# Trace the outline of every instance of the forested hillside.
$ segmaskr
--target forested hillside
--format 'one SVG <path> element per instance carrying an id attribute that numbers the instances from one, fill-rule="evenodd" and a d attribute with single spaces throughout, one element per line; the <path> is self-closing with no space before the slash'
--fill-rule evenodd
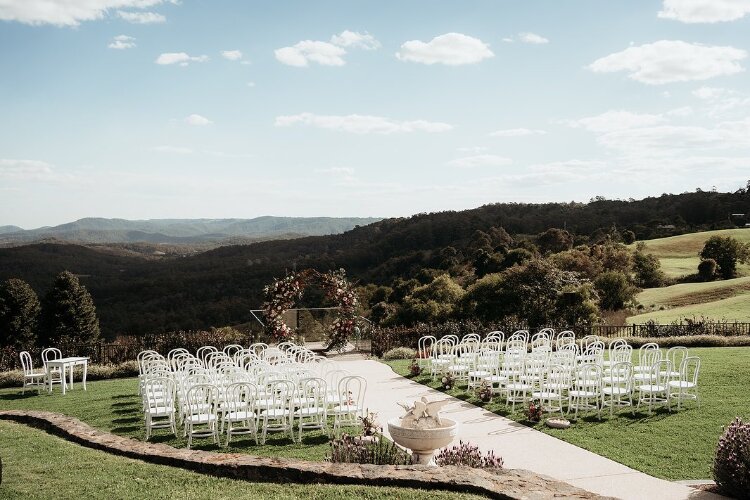
<path id="1" fill-rule="evenodd" d="M 312 267 L 323 271 L 344 267 L 351 278 L 361 283 L 392 284 L 395 279 L 420 277 L 424 269 L 450 269 L 465 277 L 486 264 L 492 273 L 492 260 L 513 247 L 519 252 L 545 242 L 534 237 L 550 228 L 566 229 L 571 239 L 569 246 L 615 239 L 624 240 L 645 239 L 698 230 L 744 226 L 748 221 L 742 214 L 750 214 L 750 195 L 744 188 L 732 193 L 698 192 L 628 201 L 596 199 L 589 203 L 547 204 L 493 204 L 470 210 L 416 215 L 410 218 L 388 219 L 333 236 L 318 236 L 223 247 L 186 258 L 149 261 L 140 258 L 111 255 L 78 245 L 40 244 L 0 249 L 0 280 L 15 277 L 28 281 L 41 297 L 57 272 L 67 269 L 78 275 L 91 292 L 101 319 L 102 333 L 107 336 L 123 333 L 142 333 L 176 329 L 191 329 L 245 322 L 250 319 L 249 310 L 260 306 L 263 286 L 289 269 Z M 488 248 L 486 263 L 476 256 L 481 248 Z M 505 245 L 506 231 L 512 235 L 513 243 Z"/>

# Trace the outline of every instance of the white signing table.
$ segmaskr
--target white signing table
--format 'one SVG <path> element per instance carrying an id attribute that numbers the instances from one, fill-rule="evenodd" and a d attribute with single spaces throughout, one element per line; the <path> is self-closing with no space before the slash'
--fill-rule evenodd
<path id="1" fill-rule="evenodd" d="M 83 383 L 83 389 L 86 390 L 86 379 L 87 373 L 88 357 L 68 357 L 47 361 L 47 369 L 48 391 L 52 393 L 52 378 L 51 373 L 53 368 L 59 368 L 60 370 L 62 379 L 65 381 L 66 371 L 69 367 L 70 372 L 69 381 L 72 390 L 73 384 L 73 377 L 74 367 L 77 365 L 83 365 L 83 375 L 82 379 Z M 62 394 L 66 394 L 66 383 L 62 383 Z"/>

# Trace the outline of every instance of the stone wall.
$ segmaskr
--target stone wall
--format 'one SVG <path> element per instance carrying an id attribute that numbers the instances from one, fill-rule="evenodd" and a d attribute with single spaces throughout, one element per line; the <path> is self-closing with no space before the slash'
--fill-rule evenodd
<path id="1" fill-rule="evenodd" d="M 139 441 L 95 429 L 75 418 L 56 413 L 37 411 L 0 411 L 0 419 L 15 421 L 36 427 L 82 445 L 114 454 L 153 463 L 178 467 L 206 474 L 260 482 L 277 482 L 345 484 L 408 487 L 474 493 L 497 499 L 532 499 L 571 498 L 586 499 L 603 498 L 560 481 L 523 470 L 505 470 L 500 473 L 454 466 L 437 468 L 421 466 L 380 466 L 361 464 L 338 464 L 279 458 L 268 458 L 236 453 L 220 453 L 175 448 L 168 445 Z"/>

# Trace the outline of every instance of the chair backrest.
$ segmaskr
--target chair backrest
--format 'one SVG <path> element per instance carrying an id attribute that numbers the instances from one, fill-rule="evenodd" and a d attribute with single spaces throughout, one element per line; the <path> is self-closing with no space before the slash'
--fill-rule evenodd
<path id="1" fill-rule="evenodd" d="M 360 411 L 364 411 L 364 400 L 367 387 L 367 383 L 366 379 L 360 376 L 346 376 L 339 381 L 338 392 L 340 399 L 342 405 L 353 405 Z"/>
<path id="2" fill-rule="evenodd" d="M 218 399 L 218 388 L 212 384 L 198 384 L 190 387 L 186 393 L 186 412 L 188 415 L 209 414 L 216 412 Z"/>
<path id="3" fill-rule="evenodd" d="M 552 343 L 550 333 L 545 329 L 533 335 L 530 342 L 532 351 L 539 350 L 547 350 L 551 351 L 552 347 Z"/>
<path id="4" fill-rule="evenodd" d="M 673 369 L 679 370 L 685 358 L 689 356 L 687 348 L 682 346 L 676 346 L 668 349 L 665 355 L 665 359 L 669 359 L 672 363 Z"/>
<path id="5" fill-rule="evenodd" d="M 596 391 L 600 391 L 602 382 L 602 369 L 600 365 L 586 363 L 579 366 L 577 370 L 577 376 L 574 384 L 578 390 L 591 390 L 592 388 Z"/>
<path id="6" fill-rule="evenodd" d="M 433 346 L 433 350 L 434 356 L 432 356 L 436 358 L 442 355 L 451 354 L 453 350 L 454 343 L 452 339 L 448 339 L 444 337 L 436 342 Z"/>
<path id="7" fill-rule="evenodd" d="M 454 346 L 452 352 L 456 357 L 468 359 L 470 355 L 474 352 L 474 343 L 459 343 Z"/>
<path id="8" fill-rule="evenodd" d="M 30 375 L 33 371 L 33 367 L 31 355 L 28 351 L 21 351 L 19 354 L 21 362 L 24 375 Z"/>
<path id="9" fill-rule="evenodd" d="M 633 376 L 633 364 L 629 361 L 619 361 L 610 366 L 611 376 L 614 380 L 616 376 L 618 383 L 616 384 L 622 387 L 629 391 L 632 390 Z"/>
<path id="10" fill-rule="evenodd" d="M 498 342 L 501 344 L 503 344 L 505 340 L 505 336 L 504 332 L 497 330 L 489 332 L 485 338 L 485 342 Z"/>
<path id="11" fill-rule="evenodd" d="M 680 381 L 689 382 L 697 386 L 701 363 L 700 357 L 695 356 L 688 356 L 683 359 L 680 368 Z"/>
<path id="12" fill-rule="evenodd" d="M 561 349 L 565 345 L 571 344 L 575 344 L 575 336 L 574 332 L 569 330 L 565 330 L 558 333 L 555 339 L 555 346 L 557 350 Z"/>
<path id="13" fill-rule="evenodd" d="M 286 342 L 281 342 L 275 347 L 282 351 L 286 351 L 287 349 L 295 347 L 297 345 L 290 341 L 284 341 Z"/>
<path id="14" fill-rule="evenodd" d="M 182 356 L 185 354 L 190 354 L 188 350 L 184 348 L 176 348 L 174 349 L 173 349 L 168 352 L 166 357 L 168 361 L 171 365 L 171 361 L 177 356 Z"/>
<path id="15" fill-rule="evenodd" d="M 517 330 L 519 331 L 516 331 L 508 338 L 508 342 L 510 342 L 518 340 L 522 340 L 527 344 L 529 340 L 529 332 L 525 330 Z"/>
<path id="16" fill-rule="evenodd" d="M 569 388 L 571 380 L 572 374 L 570 367 L 562 364 L 552 364 L 548 370 L 545 379 L 546 384 L 548 384 L 560 390 Z"/>
<path id="17" fill-rule="evenodd" d="M 202 361 L 205 365 L 206 358 L 210 353 L 219 351 L 216 347 L 212 346 L 202 346 L 197 349 L 196 353 L 196 357 Z"/>
<path id="18" fill-rule="evenodd" d="M 143 396 L 148 408 L 164 407 L 167 408 L 174 408 L 175 398 L 175 383 L 171 378 L 165 377 L 158 376 L 154 377 L 147 377 L 144 383 Z"/>
<path id="19" fill-rule="evenodd" d="M 453 334 L 449 334 L 442 337 L 441 340 L 444 340 L 451 343 L 453 345 L 458 344 L 459 342 L 459 338 L 457 335 Z"/>
<path id="20" fill-rule="evenodd" d="M 325 406 L 327 387 L 326 381 L 320 378 L 314 377 L 304 378 L 299 380 L 299 404 L 301 407 L 316 408 L 321 408 Z"/>
<path id="21" fill-rule="evenodd" d="M 465 343 L 474 342 L 478 343 L 482 340 L 481 339 L 480 335 L 476 333 L 468 333 L 470 334 L 465 334 L 461 339 L 461 343 Z"/>
<path id="22" fill-rule="evenodd" d="M 47 367 L 47 363 L 49 360 L 62 359 L 62 354 L 60 349 L 54 348 L 46 348 L 42 350 L 41 357 L 45 371 Z"/>
<path id="23" fill-rule="evenodd" d="M 418 340 L 418 345 L 417 356 L 420 358 L 425 358 L 430 357 L 431 350 L 436 341 L 436 337 L 429 335 L 426 336 L 421 336 Z"/>
<path id="24" fill-rule="evenodd" d="M 296 384 L 289 380 L 281 379 L 276 379 L 268 381 L 266 390 L 268 397 L 268 402 L 267 407 L 270 409 L 282 409 L 289 408 L 291 401 L 295 396 L 297 388 Z"/>
<path id="25" fill-rule="evenodd" d="M 229 344 L 224 347 L 223 351 L 227 356 L 232 357 L 239 351 L 240 351 L 244 348 L 240 345 L 236 344 Z"/>
<path id="26" fill-rule="evenodd" d="M 232 383 L 227 386 L 225 392 L 225 402 L 227 410 L 231 413 L 243 411 L 254 412 L 258 395 L 258 388 L 255 384 L 244 381 Z"/>
<path id="27" fill-rule="evenodd" d="M 632 346 L 626 344 L 621 344 L 613 350 L 610 345 L 610 351 L 609 358 L 612 365 L 626 362 L 630 363 L 632 360 Z"/>
<path id="28" fill-rule="evenodd" d="M 639 366 L 648 368 L 652 367 L 655 363 L 661 359 L 661 355 L 660 350 L 658 345 L 654 343 L 644 344 L 639 350 Z"/>
<path id="29" fill-rule="evenodd" d="M 670 380 L 673 369 L 671 361 L 667 359 L 659 359 L 651 366 L 650 373 L 651 384 L 659 386 L 666 386 Z"/>

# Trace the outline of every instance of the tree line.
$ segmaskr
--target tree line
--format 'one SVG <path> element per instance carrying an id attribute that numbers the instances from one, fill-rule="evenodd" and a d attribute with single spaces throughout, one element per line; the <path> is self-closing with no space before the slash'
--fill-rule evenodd
<path id="1" fill-rule="evenodd" d="M 598 278 L 600 290 L 608 280 L 611 287 L 651 287 L 662 279 L 647 254 L 630 251 L 628 259 L 621 247 L 634 241 L 695 231 L 743 226 L 747 220 L 731 214 L 750 214 L 750 195 L 745 187 L 731 193 L 700 191 L 635 200 L 592 199 L 589 203 L 495 204 L 458 212 L 450 211 L 388 219 L 340 234 L 227 246 L 183 258 L 151 260 L 102 252 L 85 246 L 47 243 L 0 249 L 0 279 L 23 278 L 41 297 L 53 276 L 70 269 L 88 289 L 96 302 L 103 337 L 110 338 L 118 334 L 142 334 L 166 331 L 205 329 L 254 321 L 250 310 L 261 307 L 263 286 L 294 269 L 312 268 L 322 272 L 342 268 L 361 286 L 389 287 L 395 292 L 388 305 L 404 299 L 413 291 L 400 281 L 427 286 L 438 276 L 445 273 L 466 292 L 486 276 L 507 273 L 507 280 L 518 279 L 509 269 L 539 259 L 564 272 L 575 272 L 594 289 Z M 321 306 L 322 294 L 310 289 L 301 306 Z M 625 284 L 619 275 L 601 276 L 614 271 L 629 274 Z M 565 273 L 559 280 L 567 286 L 585 286 L 570 283 Z M 600 306 L 610 302 L 600 294 Z M 419 302 L 420 291 L 413 300 Z"/>

